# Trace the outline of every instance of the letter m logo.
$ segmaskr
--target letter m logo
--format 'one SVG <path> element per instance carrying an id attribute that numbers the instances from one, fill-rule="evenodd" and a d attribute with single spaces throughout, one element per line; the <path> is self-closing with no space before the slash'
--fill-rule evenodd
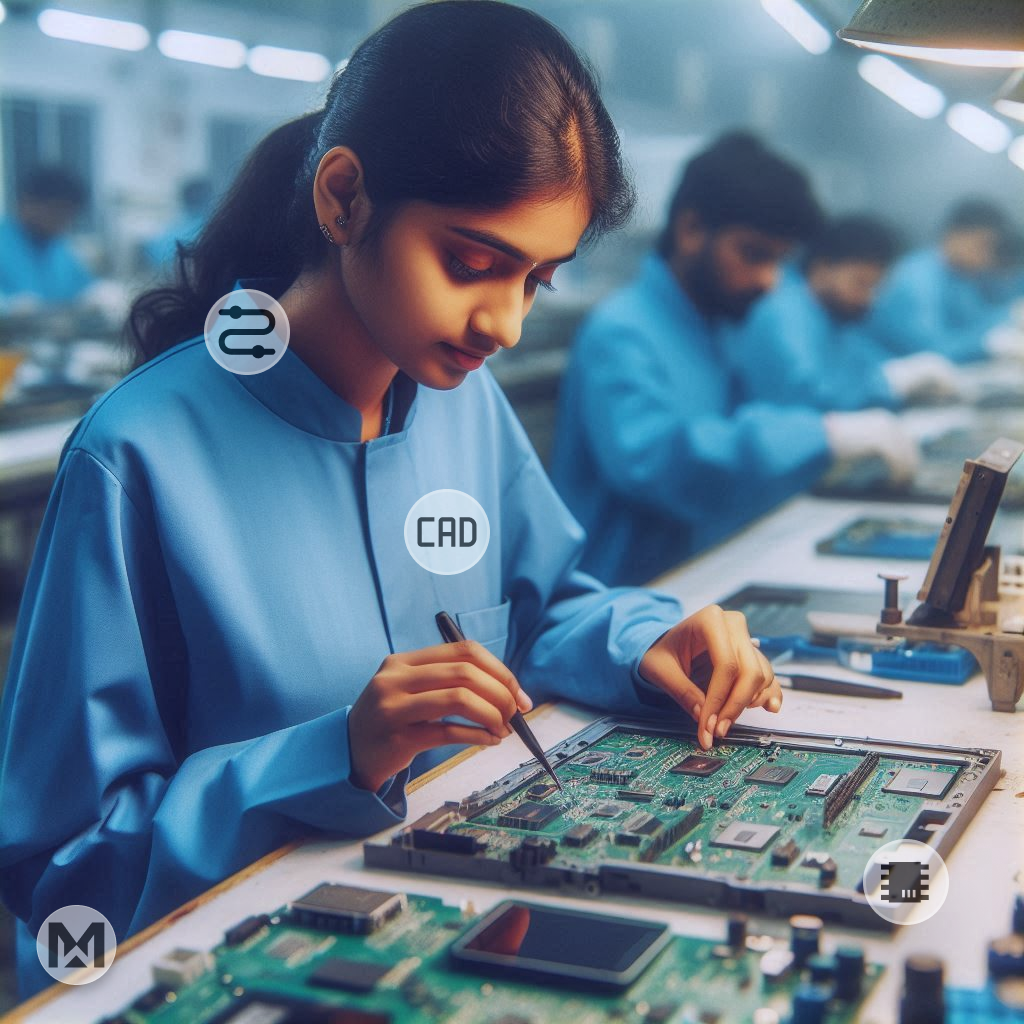
<path id="1" fill-rule="evenodd" d="M 102 920 L 91 923 L 76 941 L 64 923 L 52 920 L 49 924 L 48 935 L 49 967 L 53 968 L 64 967 L 86 967 L 88 962 L 77 956 L 63 964 L 59 964 L 58 944 L 63 945 L 64 955 L 67 956 L 77 948 L 87 956 L 87 946 L 92 940 L 94 952 L 93 966 L 104 967 L 105 946 L 104 937 L 104 926 Z"/>

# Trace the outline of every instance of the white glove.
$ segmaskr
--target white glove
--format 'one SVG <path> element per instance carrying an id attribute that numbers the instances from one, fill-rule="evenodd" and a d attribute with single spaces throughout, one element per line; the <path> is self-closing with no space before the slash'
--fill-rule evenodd
<path id="1" fill-rule="evenodd" d="M 985 336 L 985 347 L 989 355 L 993 358 L 1015 358 L 1024 360 L 1024 329 L 1010 325 L 1001 325 L 991 329 Z"/>
<path id="2" fill-rule="evenodd" d="M 918 445 L 895 415 L 885 409 L 869 409 L 856 412 L 830 412 L 823 417 L 826 436 L 835 461 L 839 463 L 853 464 L 876 458 L 884 464 L 888 477 L 893 483 L 904 484 L 912 479 L 918 467 L 920 453 Z"/>
<path id="3" fill-rule="evenodd" d="M 905 402 L 917 399 L 947 400 L 959 397 L 961 390 L 957 380 L 955 368 L 951 361 L 938 353 L 920 352 L 903 358 L 890 359 L 882 364 L 882 370 L 894 395 Z"/>

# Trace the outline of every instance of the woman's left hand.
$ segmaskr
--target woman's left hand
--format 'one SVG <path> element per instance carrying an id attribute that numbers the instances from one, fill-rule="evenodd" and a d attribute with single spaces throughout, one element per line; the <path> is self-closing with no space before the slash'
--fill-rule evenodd
<path id="1" fill-rule="evenodd" d="M 640 664 L 640 675 L 675 699 L 698 723 L 697 736 L 702 747 L 710 749 L 714 736 L 723 737 L 745 707 L 763 707 L 776 713 L 782 706 L 782 692 L 770 663 L 753 644 L 744 614 L 711 604 L 683 620 L 660 637 L 647 651 Z M 694 679 L 694 664 L 703 654 L 712 666 L 711 679 L 702 687 Z"/>

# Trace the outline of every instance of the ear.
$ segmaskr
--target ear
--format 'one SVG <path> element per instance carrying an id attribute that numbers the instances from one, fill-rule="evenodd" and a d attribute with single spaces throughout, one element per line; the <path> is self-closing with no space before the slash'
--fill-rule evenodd
<path id="1" fill-rule="evenodd" d="M 348 147 L 341 146 L 330 149 L 321 159 L 313 183 L 313 195 L 318 223 L 327 226 L 333 238 L 341 244 L 346 244 L 355 232 L 368 218 L 370 206 L 365 190 L 363 167 L 357 154 Z"/>
<path id="2" fill-rule="evenodd" d="M 686 259 L 698 255 L 702 250 L 708 238 L 708 232 L 696 211 L 689 209 L 684 209 L 677 215 L 673 228 L 675 251 Z"/>

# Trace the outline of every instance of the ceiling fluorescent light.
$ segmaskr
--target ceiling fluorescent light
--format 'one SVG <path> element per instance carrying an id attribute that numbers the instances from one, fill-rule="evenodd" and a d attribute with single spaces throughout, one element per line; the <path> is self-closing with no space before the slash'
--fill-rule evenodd
<path id="1" fill-rule="evenodd" d="M 936 117 L 945 107 L 945 97 L 939 89 L 915 77 L 894 61 L 877 54 L 867 54 L 858 61 L 858 72 L 863 79 L 910 112 L 924 119 Z"/>

